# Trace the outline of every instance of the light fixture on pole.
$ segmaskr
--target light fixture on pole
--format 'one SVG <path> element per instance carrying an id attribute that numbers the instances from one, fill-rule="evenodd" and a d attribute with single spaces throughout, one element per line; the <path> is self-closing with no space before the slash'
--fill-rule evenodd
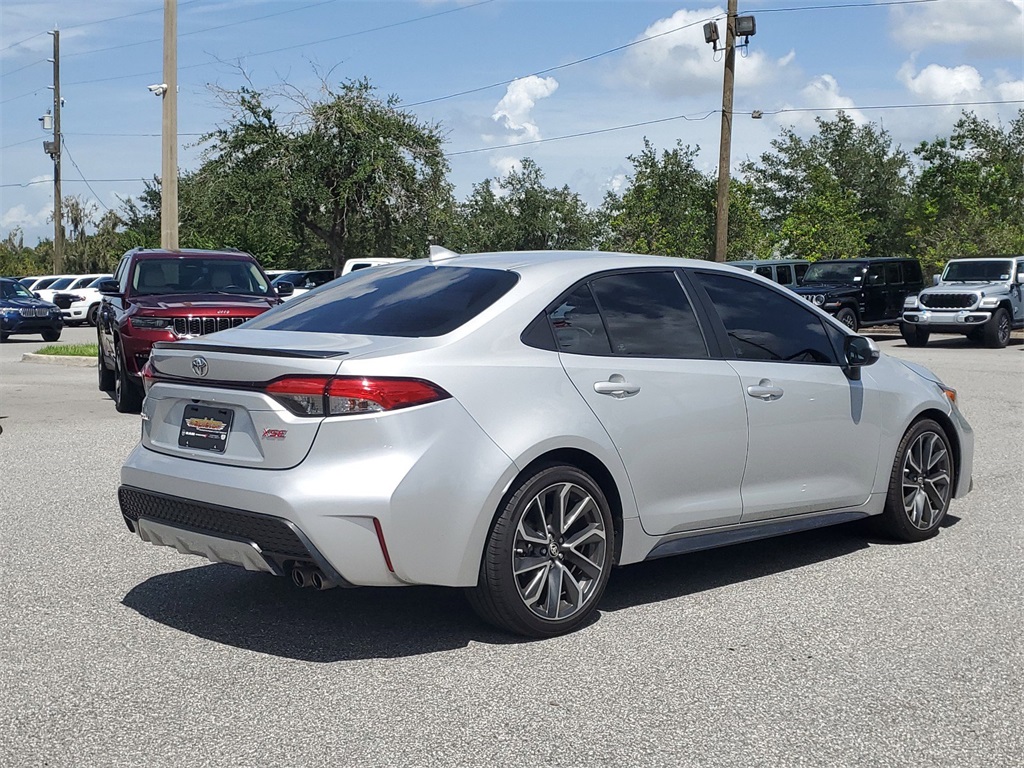
<path id="1" fill-rule="evenodd" d="M 716 215 L 714 260 L 722 262 L 726 260 L 728 240 L 728 219 L 732 121 L 735 57 L 736 47 L 746 47 L 749 43 L 749 38 L 756 33 L 756 24 L 753 16 L 738 16 L 737 0 L 728 0 L 725 44 L 719 49 L 719 35 L 717 23 L 713 21 L 706 23 L 703 28 L 705 40 L 715 51 L 724 50 L 723 100 Z M 737 36 L 744 38 L 744 43 L 736 44 Z"/>

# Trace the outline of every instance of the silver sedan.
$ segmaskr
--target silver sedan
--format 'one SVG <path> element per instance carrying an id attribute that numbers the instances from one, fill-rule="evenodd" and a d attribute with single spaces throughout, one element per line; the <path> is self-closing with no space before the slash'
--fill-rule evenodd
<path id="1" fill-rule="evenodd" d="M 352 273 L 230 330 L 194 341 L 156 344 L 146 370 L 142 438 L 123 466 L 118 501 L 128 528 L 146 541 L 291 579 L 301 587 L 439 585 L 465 588 L 471 604 L 485 620 L 513 632 L 541 638 L 571 631 L 592 618 L 613 566 L 874 516 L 889 537 L 912 542 L 936 535 L 951 499 L 967 493 L 971 483 L 974 435 L 958 408 L 956 394 L 927 370 L 880 354 L 875 344 L 768 280 L 724 265 L 660 257 L 588 252 L 529 252 L 459 255 L 435 247 L 430 258 Z"/>

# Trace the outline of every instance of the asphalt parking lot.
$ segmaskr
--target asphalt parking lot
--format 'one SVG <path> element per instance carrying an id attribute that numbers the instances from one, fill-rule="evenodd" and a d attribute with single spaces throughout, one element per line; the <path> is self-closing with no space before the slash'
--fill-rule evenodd
<path id="1" fill-rule="evenodd" d="M 915 545 L 892 545 L 854 524 L 638 565 L 615 571 L 596 622 L 571 636 L 527 643 L 482 626 L 456 591 L 433 589 L 299 591 L 284 581 L 141 544 L 125 527 L 115 502 L 120 463 L 138 439 L 139 417 L 117 414 L 110 399 L 96 389 L 96 370 L 21 362 L 21 354 L 42 346 L 35 337 L 15 337 L 0 347 L 0 618 L 0 766 L 176 766 L 277 765 L 396 766 L 800 766 L 1019 766 L 1024 746 L 1024 341 L 1016 337 L 1003 351 L 978 348 L 958 337 L 936 336 L 926 349 L 908 349 L 899 337 L 879 339 L 888 354 L 924 363 L 957 389 L 977 438 L 973 494 L 954 502 L 947 523 L 937 538 Z M 61 341 L 91 341 L 92 329 L 68 329 Z"/>

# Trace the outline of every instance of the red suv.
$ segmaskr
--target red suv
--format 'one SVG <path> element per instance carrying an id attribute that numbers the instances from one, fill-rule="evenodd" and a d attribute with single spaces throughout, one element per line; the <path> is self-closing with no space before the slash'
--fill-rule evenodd
<path id="1" fill-rule="evenodd" d="M 103 298 L 98 315 L 98 383 L 101 391 L 113 390 L 116 409 L 121 412 L 136 413 L 140 411 L 143 395 L 141 375 L 154 342 L 192 338 L 234 327 L 280 303 L 288 291 L 277 292 L 255 259 L 244 252 L 191 250 L 172 251 L 132 249 L 122 257 L 112 279 L 97 285 Z"/>

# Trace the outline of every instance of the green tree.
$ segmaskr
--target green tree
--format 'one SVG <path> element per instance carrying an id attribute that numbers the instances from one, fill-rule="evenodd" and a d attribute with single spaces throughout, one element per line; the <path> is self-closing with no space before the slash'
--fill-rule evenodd
<path id="1" fill-rule="evenodd" d="M 627 157 L 634 167 L 628 186 L 622 194 L 608 193 L 601 208 L 608 228 L 601 244 L 601 249 L 704 259 L 709 258 L 713 250 L 715 182 L 696 168 L 694 161 L 699 151 L 679 142 L 674 149 L 663 151 L 660 155 L 645 137 L 643 150 L 638 154 Z"/>
<path id="2" fill-rule="evenodd" d="M 596 218 L 581 197 L 566 186 L 559 188 L 544 187 L 542 172 L 533 159 L 525 158 L 520 167 L 499 179 L 487 179 L 475 185 L 468 199 L 456 208 L 456 217 L 448 237 L 454 250 L 473 252 L 501 250 L 590 249 L 595 246 Z"/>
<path id="3" fill-rule="evenodd" d="M 204 166 L 197 172 L 196 186 L 220 191 L 220 198 L 195 195 L 195 211 L 224 212 L 236 232 L 244 232 L 249 242 L 263 241 L 269 222 L 252 222 L 253 215 L 293 223 L 325 245 L 331 265 L 339 271 L 349 256 L 417 256 L 423 254 L 451 195 L 439 128 L 398 109 L 397 98 L 378 99 L 367 80 L 344 83 L 337 92 L 325 84 L 321 101 L 295 96 L 301 108 L 286 125 L 279 122 L 276 108 L 267 104 L 274 96 L 246 88 L 226 95 L 236 112 L 228 126 L 205 138 L 209 145 Z M 302 238 L 280 226 L 271 232 L 272 248 L 295 247 Z M 219 231 L 215 224 L 202 228 L 196 230 L 215 237 Z"/>
<path id="4" fill-rule="evenodd" d="M 872 124 L 859 126 L 843 111 L 833 120 L 817 119 L 818 133 L 805 140 L 791 128 L 783 130 L 780 137 L 772 141 L 772 150 L 762 154 L 758 162 L 747 162 L 742 167 L 755 199 L 780 241 L 784 236 L 781 231 L 788 220 L 788 232 L 826 231 L 832 227 L 828 221 L 807 221 L 806 217 L 813 215 L 827 216 L 838 210 L 845 216 L 852 211 L 858 221 L 856 243 L 862 235 L 866 248 L 861 255 L 880 256 L 903 254 L 911 251 L 908 233 L 913 167 L 908 156 L 900 147 L 894 147 L 888 133 Z M 795 245 L 782 241 L 780 247 L 796 256 L 813 257 L 815 249 L 802 254 Z M 854 251 L 844 251 L 841 256 L 854 256 Z"/>
<path id="5" fill-rule="evenodd" d="M 919 259 L 934 271 L 950 258 L 974 255 L 1012 254 L 1024 251 L 1024 111 L 1004 127 L 966 112 L 956 124 L 950 137 L 923 142 L 914 150 L 923 165 L 915 187 L 913 233 L 917 242 Z"/>

